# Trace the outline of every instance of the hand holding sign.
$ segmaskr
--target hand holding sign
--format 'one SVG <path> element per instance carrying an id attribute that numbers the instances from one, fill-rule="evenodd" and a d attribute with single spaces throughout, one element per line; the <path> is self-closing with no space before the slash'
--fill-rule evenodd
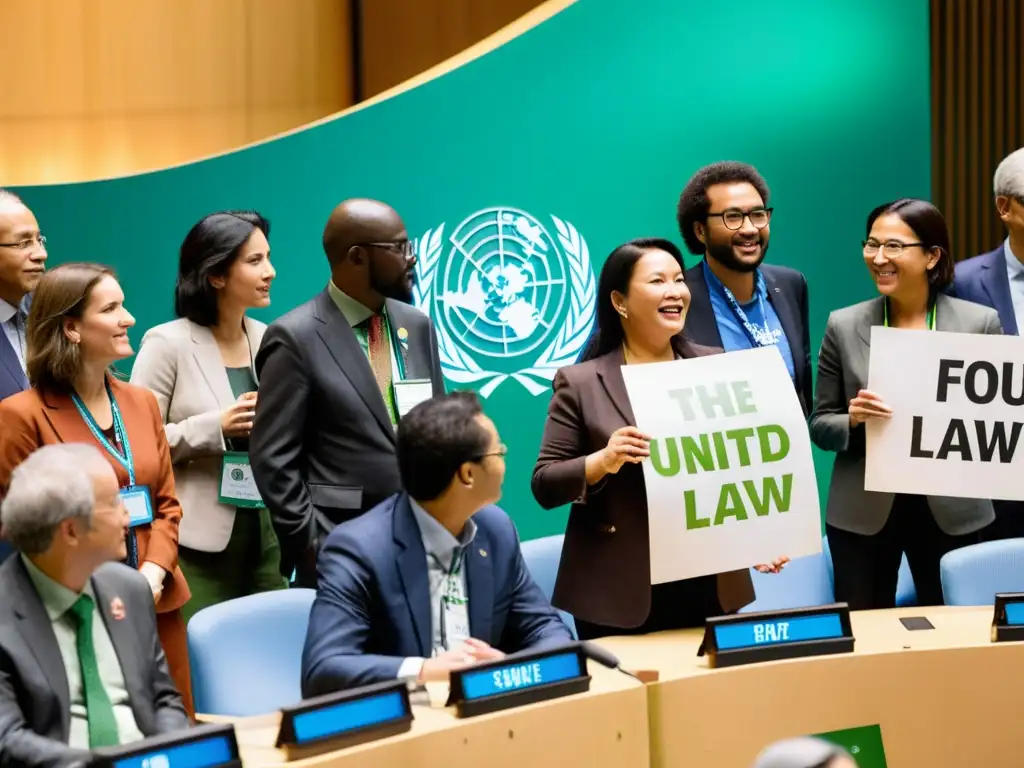
<path id="1" fill-rule="evenodd" d="M 640 463 L 650 455 L 649 444 L 650 437 L 633 426 L 625 426 L 613 432 L 605 448 L 588 456 L 586 462 L 586 475 L 588 485 L 593 485 L 609 474 L 616 474 L 625 463 Z"/>
<path id="2" fill-rule="evenodd" d="M 869 419 L 876 418 L 891 418 L 892 410 L 882 399 L 879 395 L 869 390 L 862 389 L 858 391 L 857 396 L 850 400 L 849 409 L 850 426 L 854 427 L 865 422 Z"/>

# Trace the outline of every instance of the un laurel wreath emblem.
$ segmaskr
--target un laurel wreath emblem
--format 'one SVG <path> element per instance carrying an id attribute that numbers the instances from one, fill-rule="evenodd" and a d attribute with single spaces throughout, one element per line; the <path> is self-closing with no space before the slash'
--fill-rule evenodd
<path id="1" fill-rule="evenodd" d="M 489 397 L 505 380 L 512 378 L 535 396 L 547 390 L 558 368 L 574 363 L 590 332 L 594 318 L 596 286 L 587 243 L 571 223 L 550 215 L 556 238 L 541 221 L 524 211 L 506 206 L 478 210 L 455 227 L 445 238 L 445 223 L 427 231 L 415 241 L 417 283 L 414 289 L 414 304 L 432 318 L 436 328 L 441 366 L 445 376 L 458 384 L 474 384 L 482 397 Z"/>

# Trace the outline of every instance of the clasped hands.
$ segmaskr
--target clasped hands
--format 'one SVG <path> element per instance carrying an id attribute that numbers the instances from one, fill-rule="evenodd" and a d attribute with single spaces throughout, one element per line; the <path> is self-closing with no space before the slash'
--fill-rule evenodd
<path id="1" fill-rule="evenodd" d="M 616 474 L 627 463 L 640 463 L 650 455 L 649 443 L 651 438 L 633 426 L 624 426 L 612 433 L 606 446 L 594 455 L 594 459 L 604 474 Z M 758 564 L 753 566 L 759 573 L 772 574 L 779 573 L 791 559 L 786 556 L 781 556 L 766 564 Z"/>
<path id="2" fill-rule="evenodd" d="M 483 641 L 468 637 L 460 646 L 443 652 L 431 658 L 425 660 L 420 670 L 417 682 L 422 683 L 447 680 L 450 673 L 482 662 L 500 660 L 506 656 L 503 652 L 492 647 Z"/>

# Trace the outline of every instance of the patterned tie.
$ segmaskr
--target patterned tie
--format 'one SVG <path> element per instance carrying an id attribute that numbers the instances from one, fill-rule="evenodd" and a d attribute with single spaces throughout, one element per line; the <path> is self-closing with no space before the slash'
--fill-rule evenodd
<path id="1" fill-rule="evenodd" d="M 72 614 L 77 620 L 77 635 L 76 642 L 81 672 L 83 696 L 86 710 L 90 749 L 120 745 L 118 729 L 113 707 L 102 681 L 93 641 L 94 600 L 88 595 L 82 595 L 70 609 Z"/>
<path id="2" fill-rule="evenodd" d="M 27 339 L 26 335 L 27 317 L 24 311 L 19 308 L 16 312 L 12 319 L 19 345 L 20 356 L 23 363 L 27 363 Z"/>
<path id="3" fill-rule="evenodd" d="M 372 370 L 377 383 L 392 421 L 394 423 L 394 416 L 392 410 L 391 392 L 392 378 L 391 353 L 390 347 L 385 330 L 383 316 L 377 313 L 367 320 L 369 356 Z"/>

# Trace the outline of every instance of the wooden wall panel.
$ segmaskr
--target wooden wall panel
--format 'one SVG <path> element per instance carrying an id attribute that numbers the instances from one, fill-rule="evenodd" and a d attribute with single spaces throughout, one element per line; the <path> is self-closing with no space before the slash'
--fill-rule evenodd
<path id="1" fill-rule="evenodd" d="M 950 222 L 953 255 L 960 260 L 994 248 L 1005 238 L 1005 231 L 995 212 L 992 179 L 997 164 L 1010 152 L 1024 145 L 1024 0 L 931 0 L 933 163 L 933 199 Z"/>
<path id="2" fill-rule="evenodd" d="M 0 81 L 0 185 L 63 182 L 106 177 L 164 167 L 231 150 L 333 113 L 351 105 L 351 30 L 349 24 L 349 0 L 1 0 L 0 27 L 5 30 L 5 59 L 10 76 Z"/>

